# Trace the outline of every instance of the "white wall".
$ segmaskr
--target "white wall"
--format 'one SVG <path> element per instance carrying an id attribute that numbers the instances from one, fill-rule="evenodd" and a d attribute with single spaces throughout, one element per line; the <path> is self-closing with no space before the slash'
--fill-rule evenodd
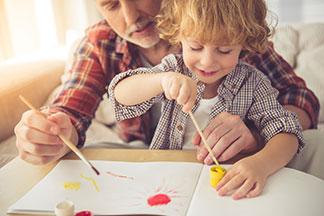
<path id="1" fill-rule="evenodd" d="M 15 41 L 12 45 L 13 53 L 14 55 L 18 55 L 27 52 L 35 47 L 38 47 L 38 40 L 39 40 L 36 27 L 36 21 L 34 4 L 34 0 L 24 0 L 24 4 L 21 4 L 21 0 L 4 0 L 4 3 L 6 12 L 9 31 L 11 37 L 11 41 Z"/>
<path id="2" fill-rule="evenodd" d="M 94 0 L 0 0 L 0 61 L 9 58 L 29 55 L 33 52 L 50 53 L 63 47 L 67 47 L 71 43 L 77 38 L 81 36 L 86 28 L 100 19 L 100 15 L 97 13 Z"/>
<path id="3" fill-rule="evenodd" d="M 279 19 L 279 24 L 293 23 L 304 22 L 302 23 L 311 22 L 324 22 L 324 0 L 265 0 L 268 4 L 269 9 L 277 14 Z"/>

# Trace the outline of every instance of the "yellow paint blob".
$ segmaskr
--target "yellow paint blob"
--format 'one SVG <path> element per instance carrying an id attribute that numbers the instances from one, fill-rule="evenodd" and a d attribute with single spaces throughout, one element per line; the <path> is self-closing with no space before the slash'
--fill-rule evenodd
<path id="1" fill-rule="evenodd" d="M 83 178 L 88 181 L 92 184 L 94 185 L 92 186 L 94 186 L 96 191 L 99 192 L 100 191 L 96 181 L 92 178 L 84 176 L 85 175 L 81 174 L 81 178 Z"/>
<path id="2" fill-rule="evenodd" d="M 80 187 L 81 183 L 79 182 L 64 182 L 64 189 L 67 190 L 76 190 L 76 191 L 80 189 Z"/>

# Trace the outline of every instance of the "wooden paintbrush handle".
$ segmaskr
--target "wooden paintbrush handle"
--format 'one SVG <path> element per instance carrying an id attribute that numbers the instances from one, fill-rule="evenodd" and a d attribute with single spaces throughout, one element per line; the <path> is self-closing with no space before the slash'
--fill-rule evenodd
<path id="1" fill-rule="evenodd" d="M 205 146 L 216 165 L 219 166 L 219 163 L 215 157 L 212 151 L 212 150 L 208 144 L 206 139 L 199 127 L 199 126 L 193 115 L 191 111 L 190 110 L 189 115 L 193 122 L 196 128 L 196 129 L 201 137 L 204 145 Z"/>

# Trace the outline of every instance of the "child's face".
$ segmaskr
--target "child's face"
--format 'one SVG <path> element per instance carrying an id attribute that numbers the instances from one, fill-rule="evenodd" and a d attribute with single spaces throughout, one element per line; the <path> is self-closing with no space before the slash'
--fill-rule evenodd
<path id="1" fill-rule="evenodd" d="M 207 85 L 215 83 L 228 74 L 234 69 L 238 62 L 239 56 L 242 49 L 241 45 L 220 46 L 213 44 L 202 44 L 197 41 L 193 40 L 189 38 L 185 38 L 187 39 L 181 40 L 183 51 L 183 57 L 185 65 L 194 73 L 196 74 L 198 79 Z"/>

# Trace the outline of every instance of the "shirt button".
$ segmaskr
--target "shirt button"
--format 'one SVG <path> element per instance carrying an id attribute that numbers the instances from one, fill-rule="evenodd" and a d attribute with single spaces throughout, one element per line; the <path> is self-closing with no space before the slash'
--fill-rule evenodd
<path id="1" fill-rule="evenodd" d="M 179 124 L 176 126 L 177 130 L 181 132 L 183 129 L 182 125 L 180 124 Z"/>

